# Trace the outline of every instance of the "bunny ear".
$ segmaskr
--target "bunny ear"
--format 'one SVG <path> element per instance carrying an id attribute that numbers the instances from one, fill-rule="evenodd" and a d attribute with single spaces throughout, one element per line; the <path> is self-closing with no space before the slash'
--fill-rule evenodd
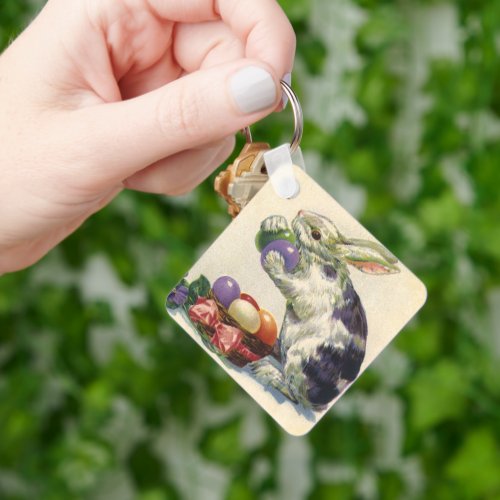
<path id="1" fill-rule="evenodd" d="M 387 249 L 378 243 L 366 240 L 354 239 L 341 244 L 336 244 L 336 250 L 341 256 L 346 263 L 351 265 L 363 272 L 369 274 L 391 274 L 401 272 L 396 264 L 398 261 Z"/>

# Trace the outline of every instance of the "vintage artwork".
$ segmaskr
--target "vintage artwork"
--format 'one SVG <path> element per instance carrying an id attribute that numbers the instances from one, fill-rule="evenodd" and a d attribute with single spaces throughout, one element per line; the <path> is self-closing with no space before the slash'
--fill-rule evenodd
<path id="1" fill-rule="evenodd" d="M 167 308 L 174 310 L 181 310 L 197 330 L 206 347 L 223 359 L 238 367 L 243 367 L 268 355 L 272 352 L 277 340 L 278 331 L 276 322 L 272 314 L 259 306 L 253 297 L 246 293 L 242 293 L 236 280 L 228 276 L 221 276 L 211 285 L 206 276 L 202 275 L 197 279 L 189 284 L 184 278 L 167 298 Z"/>
<path id="2" fill-rule="evenodd" d="M 168 296 L 166 308 L 175 321 L 246 391 L 288 432 L 297 436 L 308 432 L 404 326 L 425 302 L 426 291 L 420 280 L 411 272 L 301 169 L 296 167 L 295 172 L 301 191 L 292 199 L 280 199 L 269 182 L 265 185 L 202 256 Z"/>
<path id="3" fill-rule="evenodd" d="M 259 306 L 254 297 L 242 291 L 237 281 L 229 276 L 221 276 L 212 285 L 203 274 L 190 284 L 184 279 L 167 298 L 167 306 L 171 309 L 182 308 L 199 333 L 206 346 L 227 361 L 239 367 L 247 367 L 256 379 L 265 387 L 272 387 L 293 402 L 314 410 L 322 410 L 358 375 L 365 353 L 368 330 L 366 315 L 361 301 L 350 279 L 349 265 L 368 274 L 398 273 L 397 259 L 379 244 L 366 240 L 345 238 L 330 219 L 315 212 L 300 210 L 290 225 L 284 216 L 277 215 L 269 216 L 262 223 L 255 240 L 257 248 L 261 253 L 261 265 L 286 302 L 286 311 L 279 334 L 273 314 Z"/>
<path id="4" fill-rule="evenodd" d="M 366 315 L 361 301 L 351 281 L 348 264 L 363 272 L 373 274 L 398 273 L 397 259 L 379 244 L 366 240 L 346 239 L 328 217 L 308 211 L 300 210 L 292 222 L 292 233 L 295 239 L 295 247 L 280 238 L 266 245 L 262 253 L 262 265 L 286 301 L 286 311 L 279 337 L 279 356 L 278 360 L 265 359 L 252 365 L 252 370 L 258 380 L 277 389 L 293 401 L 316 410 L 322 410 L 351 382 L 357 377 L 364 358 L 368 331 Z M 286 219 L 280 216 L 271 216 L 262 223 L 263 235 L 289 235 L 290 231 Z"/>

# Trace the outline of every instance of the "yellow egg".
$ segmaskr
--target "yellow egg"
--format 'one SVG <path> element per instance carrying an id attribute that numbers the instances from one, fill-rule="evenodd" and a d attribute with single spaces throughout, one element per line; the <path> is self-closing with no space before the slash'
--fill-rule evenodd
<path id="1" fill-rule="evenodd" d="M 239 299 L 235 299 L 231 304 L 228 311 L 231 317 L 235 319 L 241 326 L 244 329 L 251 333 L 256 333 L 260 329 L 261 321 L 259 313 L 254 306 L 245 300 Z"/>

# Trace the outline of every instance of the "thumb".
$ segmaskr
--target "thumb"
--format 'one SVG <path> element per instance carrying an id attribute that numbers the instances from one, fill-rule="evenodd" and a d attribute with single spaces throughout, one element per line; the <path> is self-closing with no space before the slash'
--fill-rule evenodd
<path id="1" fill-rule="evenodd" d="M 173 154 L 227 137 L 246 126 L 257 121 L 276 109 L 281 97 L 279 81 L 270 68 L 260 61 L 244 59 L 207 69 L 200 70 L 178 79 L 157 90 L 130 100 L 96 106 L 77 111 L 75 129 L 79 137 L 76 143 L 82 144 L 81 138 L 85 137 L 85 150 L 93 156 L 87 168 L 94 169 L 93 181 L 113 181 L 122 180 L 150 165 Z"/>

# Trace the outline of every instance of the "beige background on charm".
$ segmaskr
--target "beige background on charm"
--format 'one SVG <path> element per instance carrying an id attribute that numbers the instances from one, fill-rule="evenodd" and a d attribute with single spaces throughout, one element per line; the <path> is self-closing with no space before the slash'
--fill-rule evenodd
<path id="1" fill-rule="evenodd" d="M 190 283 L 203 273 L 212 284 L 219 276 L 229 275 L 239 283 L 242 292 L 249 293 L 258 303 L 261 308 L 269 310 L 275 317 L 280 329 L 285 310 L 285 300 L 260 265 L 260 254 L 254 244 L 255 236 L 259 230 L 261 221 L 270 215 L 284 215 L 290 223 L 300 209 L 311 210 L 330 218 L 346 238 L 361 238 L 377 241 L 365 228 L 337 203 L 334 199 L 299 168 L 295 166 L 295 172 L 300 184 L 300 193 L 291 200 L 279 198 L 275 193 L 270 183 L 266 184 L 250 203 L 205 253 L 189 272 L 187 279 Z M 402 264 L 398 263 L 401 273 L 389 275 L 368 275 L 350 267 L 351 279 L 365 309 L 368 323 L 368 333 L 366 353 L 360 373 L 365 369 L 423 305 L 426 298 L 426 290 L 422 282 Z M 272 394 L 266 390 L 248 374 L 239 369 L 232 369 L 205 348 L 196 330 L 178 313 L 170 314 L 189 335 L 282 426 L 285 430 L 294 435 L 302 435 L 309 431 L 327 411 L 315 413 L 311 419 L 305 418 L 292 402 L 278 403 Z M 329 405 L 328 409 L 334 404 L 336 400 Z"/>

